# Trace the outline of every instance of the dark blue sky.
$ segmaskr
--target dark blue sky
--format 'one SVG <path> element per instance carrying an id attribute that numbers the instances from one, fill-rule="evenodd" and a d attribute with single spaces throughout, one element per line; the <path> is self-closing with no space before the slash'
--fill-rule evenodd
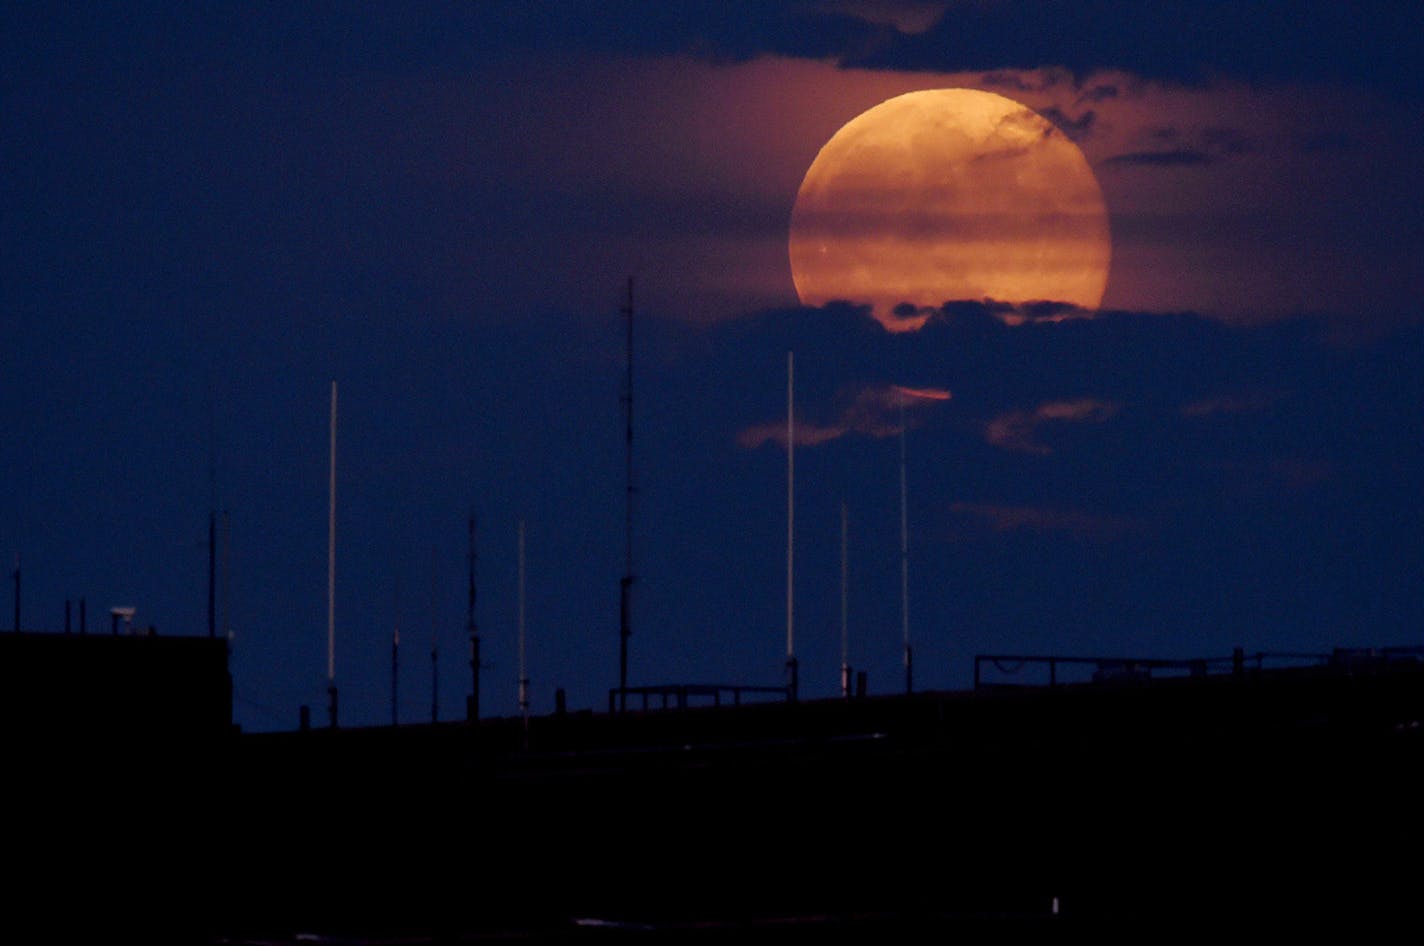
<path id="1" fill-rule="evenodd" d="M 299 704 L 325 704 L 327 407 L 331 380 L 341 383 L 337 669 L 345 723 L 388 721 L 390 633 L 401 626 L 403 719 L 429 718 L 431 634 L 440 644 L 442 717 L 459 716 L 464 694 L 465 515 L 479 516 L 485 712 L 515 712 L 515 525 L 527 519 L 530 661 L 536 712 L 563 686 L 574 706 L 602 706 L 615 679 L 622 546 L 621 293 L 627 274 L 638 278 L 637 567 L 631 682 L 780 682 L 784 636 L 785 449 L 744 434 L 784 419 L 786 350 L 796 349 L 798 421 L 836 436 L 797 450 L 798 646 L 806 695 L 832 695 L 839 681 L 839 502 L 850 504 L 852 659 L 879 692 L 899 685 L 898 448 L 882 392 L 891 384 L 949 389 L 954 398 L 910 410 L 911 619 L 921 686 L 965 686 L 975 652 L 1181 656 L 1419 642 L 1424 322 L 1421 317 L 1420 14 L 1389 4 L 889 4 L 845 3 L 302 5 L 298 11 L 208 13 L 160 3 L 101 14 L 17 8 L 5 30 L 0 178 L 0 554 L 23 557 L 25 627 L 61 630 L 66 599 L 87 598 L 92 629 L 119 603 L 165 634 L 204 633 L 209 497 L 231 517 L 230 609 L 237 720 L 248 729 L 293 726 Z M 1016 96 L 1069 130 L 1098 174 L 1111 215 L 1115 261 L 1098 318 L 1012 325 L 981 303 L 947 305 L 920 333 L 890 336 L 856 308 L 798 309 L 786 262 L 786 229 L 801 174 L 839 125 L 894 93 L 955 84 Z"/>

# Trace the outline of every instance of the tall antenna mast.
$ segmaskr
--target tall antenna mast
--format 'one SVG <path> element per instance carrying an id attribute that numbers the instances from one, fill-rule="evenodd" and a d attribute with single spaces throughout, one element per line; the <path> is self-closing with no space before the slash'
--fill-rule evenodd
<path id="1" fill-rule="evenodd" d="M 472 675 L 472 689 L 467 706 L 467 718 L 471 723 L 479 719 L 480 689 L 480 643 L 475 616 L 476 612 L 476 519 L 472 510 L 468 519 L 468 586 L 467 609 L 467 632 L 470 650 L 470 667 Z"/>
<path id="2" fill-rule="evenodd" d="M 794 649 L 794 352 L 788 351 L 787 398 L 787 548 L 786 595 L 787 658 L 786 663 L 788 696 L 793 702 L 798 696 L 798 667 Z"/>
<path id="3" fill-rule="evenodd" d="M 524 723 L 526 742 L 529 722 L 529 701 L 528 696 L 529 680 L 527 675 L 526 652 L 526 606 L 525 523 L 521 517 L 518 527 L 518 659 L 519 663 L 518 704 Z"/>
<path id="4" fill-rule="evenodd" d="M 394 623 L 392 641 L 391 680 L 391 723 L 393 727 L 398 726 L 399 704 L 399 658 L 400 636 L 400 576 L 398 570 L 395 577 L 394 602 Z"/>
<path id="5" fill-rule="evenodd" d="M 231 524 L 229 510 L 223 509 L 221 519 L 220 568 L 221 582 L 221 596 L 220 609 L 223 638 L 231 644 L 233 637 L 231 629 Z"/>
<path id="6" fill-rule="evenodd" d="M 336 457 L 338 392 L 337 383 L 334 379 L 331 385 L 330 436 L 328 562 L 328 657 L 327 666 L 330 727 L 337 728 L 337 689 L 335 679 L 334 594 L 335 584 L 336 491 Z"/>
<path id="7" fill-rule="evenodd" d="M 851 670 L 848 658 L 849 653 L 848 616 L 848 513 L 846 501 L 841 502 L 841 677 L 842 696 L 848 698 L 851 694 Z"/>
<path id="8" fill-rule="evenodd" d="M 902 622 L 905 680 L 906 694 L 913 691 L 913 655 L 910 638 L 908 599 L 908 538 L 907 515 L 906 438 L 904 394 L 900 394 L 900 466 L 899 470 L 900 490 L 901 576 Z"/>
<path id="9" fill-rule="evenodd" d="M 209 483 L 208 554 L 207 615 L 208 635 L 211 639 L 216 636 L 217 628 L 216 602 L 217 598 L 217 540 L 215 414 L 211 384 L 209 390 L 209 458 L 208 473 Z"/>
<path id="10" fill-rule="evenodd" d="M 631 590 L 634 582 L 633 565 L 633 521 L 635 492 L 633 454 L 633 277 L 629 276 L 627 283 L 626 302 L 622 309 L 626 323 L 626 374 L 622 402 L 625 412 L 625 450 L 626 482 L 625 525 L 625 573 L 620 582 L 619 710 L 626 709 L 626 699 L 629 639 L 631 635 Z"/>
<path id="11" fill-rule="evenodd" d="M 437 598 L 437 551 L 432 547 L 431 560 L 431 648 L 430 652 L 432 676 L 431 699 L 431 723 L 437 723 L 439 716 L 438 629 Z"/>
<path id="12" fill-rule="evenodd" d="M 207 614 L 208 634 L 210 638 L 216 637 L 217 627 L 217 611 L 216 607 L 217 591 L 216 569 L 217 555 L 217 518 L 215 508 L 210 504 L 208 523 L 208 559 Z"/>

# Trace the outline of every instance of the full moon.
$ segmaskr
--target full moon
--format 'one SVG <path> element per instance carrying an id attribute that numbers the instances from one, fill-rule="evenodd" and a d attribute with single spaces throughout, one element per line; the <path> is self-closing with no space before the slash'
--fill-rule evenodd
<path id="1" fill-rule="evenodd" d="M 1111 254 L 1108 217 L 1101 189 L 1082 152 L 1055 125 L 1026 106 L 997 94 L 967 89 L 915 91 L 885 101 L 848 122 L 821 149 L 800 185 L 791 218 L 789 252 L 793 282 L 803 305 L 821 305 L 838 299 L 871 306 L 874 317 L 891 330 L 918 328 L 925 319 L 893 313 L 902 302 L 921 309 L 959 300 L 992 300 L 1014 304 L 1048 300 L 1096 310 L 1105 291 Z"/>

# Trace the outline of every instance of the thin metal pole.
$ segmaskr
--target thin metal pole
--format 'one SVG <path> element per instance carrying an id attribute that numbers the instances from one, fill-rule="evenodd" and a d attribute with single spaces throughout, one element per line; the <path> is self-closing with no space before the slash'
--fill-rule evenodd
<path id="1" fill-rule="evenodd" d="M 528 696 L 529 680 L 527 674 L 526 651 L 526 536 L 525 521 L 520 518 L 518 526 L 518 658 L 519 664 L 518 703 L 527 734 L 529 715 L 529 701 Z"/>
<path id="2" fill-rule="evenodd" d="M 13 574 L 14 589 L 13 616 L 13 631 L 18 632 L 21 626 L 21 553 L 15 552 L 15 566 Z"/>
<path id="3" fill-rule="evenodd" d="M 633 526 L 635 489 L 634 478 L 633 430 L 633 326 L 634 322 L 633 277 L 629 276 L 627 284 L 627 299 L 622 311 L 626 318 L 626 372 L 623 405 L 625 409 L 625 456 L 626 478 L 625 527 L 625 573 L 620 582 L 619 710 L 626 709 L 626 698 L 629 639 L 631 635 L 631 592 L 634 581 L 633 562 Z"/>
<path id="4" fill-rule="evenodd" d="M 208 562 L 207 613 L 208 635 L 211 639 L 216 636 L 216 574 L 217 542 L 216 511 L 210 507 L 208 526 Z"/>
<path id="5" fill-rule="evenodd" d="M 908 596 L 908 543 L 907 508 L 906 441 L 904 395 L 900 395 L 900 467 L 899 472 L 900 486 L 901 581 L 902 617 L 902 628 L 904 655 L 905 684 L 906 692 L 910 693 L 913 689 L 913 660 L 910 636 Z"/>
<path id="6" fill-rule="evenodd" d="M 393 623 L 391 671 L 391 723 L 393 727 L 399 725 L 399 662 L 401 599 L 401 578 L 399 567 L 394 571 L 393 592 Z"/>
<path id="7" fill-rule="evenodd" d="M 432 547 L 431 562 L 431 596 L 430 600 L 431 628 L 431 641 L 430 650 L 432 679 L 431 694 L 431 723 L 437 723 L 439 718 L 439 692 L 438 651 L 437 580 L 437 551 Z"/>
<path id="8" fill-rule="evenodd" d="M 335 680 L 335 639 L 334 616 L 336 514 L 336 461 L 338 398 L 337 382 L 333 379 L 331 386 L 330 428 L 329 503 L 328 560 L 328 658 L 327 665 L 330 725 L 334 729 L 337 725 L 337 690 Z"/>
<path id="9" fill-rule="evenodd" d="M 476 518 L 472 511 L 468 519 L 468 586 L 467 609 L 467 632 L 469 640 L 470 654 L 469 658 L 472 677 L 472 689 L 467 711 L 467 719 L 472 722 L 479 719 L 480 691 L 480 642 L 476 621 Z"/>
<path id="10" fill-rule="evenodd" d="M 220 612 L 223 637 L 231 643 L 233 636 L 231 628 L 231 523 L 229 511 L 224 508 L 221 519 L 220 568 L 221 586 Z"/>
<path id="11" fill-rule="evenodd" d="M 844 499 L 841 504 L 841 679 L 842 696 L 848 698 L 851 694 L 851 676 L 849 660 L 848 609 L 848 508 Z"/>
<path id="12" fill-rule="evenodd" d="M 787 369 L 787 558 L 786 577 L 787 683 L 789 696 L 793 700 L 797 699 L 798 682 L 798 670 L 794 646 L 794 444 L 795 438 L 794 415 L 794 352 L 788 351 Z"/>
<path id="13" fill-rule="evenodd" d="M 216 605 L 217 594 L 216 581 L 217 561 L 216 480 L 216 459 L 215 406 L 211 383 L 209 389 L 209 462 L 208 466 L 209 482 L 208 557 L 207 617 L 209 638 L 215 637 L 217 624 Z"/>

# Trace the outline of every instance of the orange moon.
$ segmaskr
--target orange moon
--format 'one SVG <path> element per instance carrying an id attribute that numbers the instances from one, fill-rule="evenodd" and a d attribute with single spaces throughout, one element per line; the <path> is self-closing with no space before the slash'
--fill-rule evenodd
<path id="1" fill-rule="evenodd" d="M 1022 104 L 997 94 L 967 89 L 915 91 L 885 101 L 848 122 L 821 149 L 800 185 L 791 217 L 789 251 L 793 281 L 802 304 L 815 306 L 838 300 L 871 305 L 874 317 L 891 330 L 918 328 L 924 317 L 897 317 L 892 310 L 903 302 L 922 309 L 957 300 L 994 300 L 1013 304 L 1047 300 L 1095 310 L 1102 300 L 1112 256 L 1108 214 L 1098 182 L 1079 148 L 1048 120 Z"/>

